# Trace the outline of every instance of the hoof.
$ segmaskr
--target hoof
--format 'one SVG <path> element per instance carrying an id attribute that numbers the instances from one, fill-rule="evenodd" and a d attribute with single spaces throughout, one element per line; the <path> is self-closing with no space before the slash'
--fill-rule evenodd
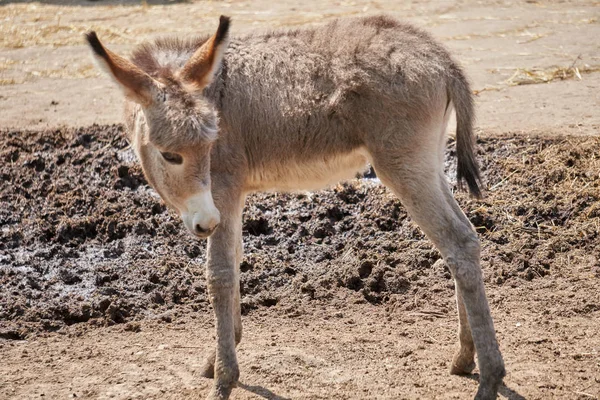
<path id="1" fill-rule="evenodd" d="M 458 352 L 454 357 L 450 369 L 450 374 L 455 375 L 467 375 L 472 372 L 476 365 L 473 359 L 473 355 L 466 356 Z"/>
<path id="2" fill-rule="evenodd" d="M 207 399 L 210 400 L 227 400 L 230 396 L 233 388 L 237 386 L 237 382 L 232 382 L 228 384 L 222 384 L 216 383 L 210 393 Z"/>
<path id="3" fill-rule="evenodd" d="M 495 385 L 484 387 L 481 384 L 480 386 L 477 393 L 475 397 L 475 400 L 496 400 L 497 398 L 498 386 L 500 385 Z"/>
<path id="4" fill-rule="evenodd" d="M 212 355 L 208 357 L 207 358 L 201 370 L 200 374 L 204 377 L 210 379 L 214 379 L 215 374 L 214 373 L 214 367 L 215 357 L 216 356 Z"/>
<path id="5" fill-rule="evenodd" d="M 467 375 L 471 374 L 474 369 L 476 365 L 473 361 L 468 364 L 464 365 L 458 365 L 453 363 L 450 368 L 450 374 L 455 375 Z"/>
<path id="6" fill-rule="evenodd" d="M 488 373 L 480 377 L 479 387 L 476 395 L 474 400 L 495 400 L 497 397 L 498 390 L 503 381 L 503 379 L 506 374 L 503 364 L 496 370 L 492 373 Z"/>

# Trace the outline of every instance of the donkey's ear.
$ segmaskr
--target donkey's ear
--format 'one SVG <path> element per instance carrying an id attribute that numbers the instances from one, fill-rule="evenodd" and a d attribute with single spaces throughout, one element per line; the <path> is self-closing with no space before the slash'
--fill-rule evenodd
<path id="1" fill-rule="evenodd" d="M 219 26 L 215 34 L 206 41 L 192 56 L 181 70 L 179 75 L 183 81 L 196 87 L 201 90 L 211 83 L 219 67 L 228 44 L 228 34 L 230 23 L 230 18 L 225 16 L 221 16 Z"/>
<path id="2" fill-rule="evenodd" d="M 100 67 L 113 77 L 116 81 L 123 89 L 127 97 L 136 102 L 146 106 L 153 102 L 153 95 L 158 87 L 157 83 L 147 74 L 133 63 L 105 48 L 99 40 L 95 32 L 91 31 L 86 34 L 86 38 L 94 53 L 94 57 Z"/>

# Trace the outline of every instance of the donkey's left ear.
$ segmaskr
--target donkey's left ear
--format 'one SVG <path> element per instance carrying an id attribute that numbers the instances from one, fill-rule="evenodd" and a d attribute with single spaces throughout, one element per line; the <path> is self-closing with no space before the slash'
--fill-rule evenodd
<path id="1" fill-rule="evenodd" d="M 201 90 L 211 83 L 221 63 L 228 44 L 228 34 L 230 23 L 230 18 L 226 16 L 221 16 L 219 26 L 215 34 L 208 39 L 192 56 L 180 71 L 179 75 L 183 81 L 196 87 Z"/>
<path id="2" fill-rule="evenodd" d="M 156 93 L 159 91 L 158 83 L 151 77 L 137 66 L 126 59 L 110 51 L 102 45 L 95 32 L 91 31 L 86 34 L 86 38 L 93 51 L 96 61 L 101 68 L 108 72 L 115 80 L 124 91 L 127 97 L 140 104 L 147 106 L 152 103 Z"/>

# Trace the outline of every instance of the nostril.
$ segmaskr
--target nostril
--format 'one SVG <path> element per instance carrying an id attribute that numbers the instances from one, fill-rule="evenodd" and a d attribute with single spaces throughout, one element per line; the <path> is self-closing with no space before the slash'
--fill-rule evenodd
<path id="1" fill-rule="evenodd" d="M 204 234 L 208 232 L 209 230 L 203 228 L 200 224 L 196 224 L 195 228 L 197 233 L 202 234 Z"/>
<path id="2" fill-rule="evenodd" d="M 210 234 L 214 231 L 219 224 L 218 223 L 211 226 L 211 227 L 207 229 L 203 227 L 199 224 L 196 224 L 195 228 L 197 234 L 205 235 Z"/>

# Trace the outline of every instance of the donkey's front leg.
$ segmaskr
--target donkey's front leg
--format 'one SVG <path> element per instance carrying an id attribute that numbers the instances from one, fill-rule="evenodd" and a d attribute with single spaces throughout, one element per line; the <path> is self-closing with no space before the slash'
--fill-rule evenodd
<path id="1" fill-rule="evenodd" d="M 236 293 L 239 289 L 239 274 L 236 266 L 237 244 L 237 239 L 241 233 L 241 217 L 243 202 L 232 201 L 232 197 L 229 193 L 226 201 L 217 206 L 221 213 L 221 223 L 213 235 L 209 238 L 208 245 L 207 280 L 209 296 L 215 312 L 217 340 L 214 365 L 214 383 L 209 399 L 214 400 L 227 399 L 239 377 L 239 370 L 235 351 L 236 343 L 235 315 L 238 310 L 235 302 L 240 300 Z"/>
<path id="2" fill-rule="evenodd" d="M 234 288 L 234 301 L 233 305 L 234 309 L 233 315 L 234 321 L 234 329 L 235 341 L 236 347 L 240 342 L 242 337 L 241 308 L 240 290 L 239 283 L 240 285 L 239 279 L 236 279 L 236 284 Z M 216 355 L 216 350 L 213 350 L 206 358 L 201 374 L 205 377 L 210 379 L 214 379 L 214 370 Z M 243 255 L 243 247 L 241 225 L 240 226 L 236 233 L 237 234 L 236 243 L 236 250 L 235 271 L 238 278 L 240 273 L 239 269 Z"/>

